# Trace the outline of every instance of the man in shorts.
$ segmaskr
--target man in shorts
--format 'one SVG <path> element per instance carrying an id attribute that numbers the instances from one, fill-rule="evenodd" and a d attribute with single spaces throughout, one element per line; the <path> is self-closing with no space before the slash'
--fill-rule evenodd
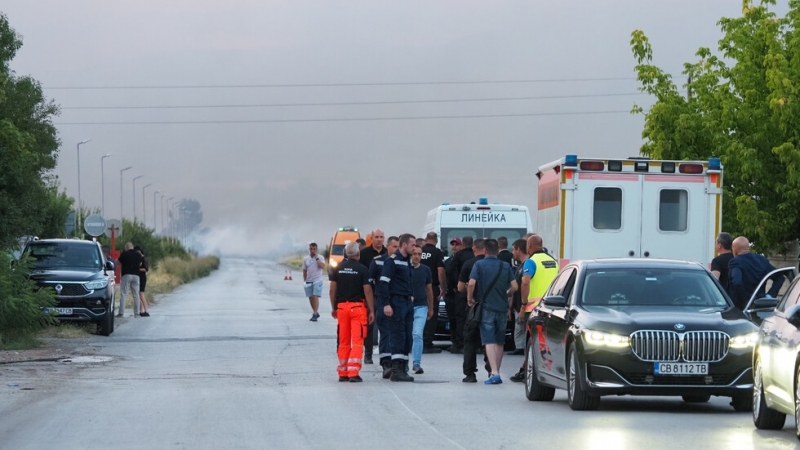
<path id="1" fill-rule="evenodd" d="M 310 320 L 316 322 L 320 316 L 318 312 L 319 308 L 319 297 L 321 296 L 323 283 L 323 271 L 325 267 L 324 258 L 317 253 L 318 247 L 314 241 L 309 244 L 309 254 L 304 260 L 302 265 L 305 294 L 309 299 L 312 310 L 312 316 Z"/>

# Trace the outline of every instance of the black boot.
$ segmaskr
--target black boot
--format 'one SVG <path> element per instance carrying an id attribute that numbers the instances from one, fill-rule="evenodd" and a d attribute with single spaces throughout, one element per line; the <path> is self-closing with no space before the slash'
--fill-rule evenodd
<path id="1" fill-rule="evenodd" d="M 408 375 L 405 371 L 405 366 L 406 364 L 404 360 L 392 360 L 392 368 L 390 380 L 394 382 L 413 382 L 414 378 Z"/>
<path id="2" fill-rule="evenodd" d="M 389 379 L 391 375 L 392 371 L 392 368 L 391 361 L 387 361 L 383 362 L 382 360 L 381 365 L 383 369 L 383 379 Z"/>

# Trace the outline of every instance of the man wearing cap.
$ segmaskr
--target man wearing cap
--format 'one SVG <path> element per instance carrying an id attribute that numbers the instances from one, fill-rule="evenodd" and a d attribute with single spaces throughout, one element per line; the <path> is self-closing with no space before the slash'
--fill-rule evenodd
<path id="1" fill-rule="evenodd" d="M 438 319 L 439 309 L 439 302 L 442 297 L 442 286 L 446 286 L 446 278 L 444 266 L 444 257 L 442 251 L 437 247 L 438 241 L 438 234 L 432 231 L 427 233 L 424 244 L 421 248 L 421 263 L 429 268 L 432 275 L 432 289 L 433 293 L 431 318 L 425 324 L 423 335 L 423 353 L 439 353 L 442 351 L 433 345 L 433 340 L 435 333 Z"/>
<path id="2" fill-rule="evenodd" d="M 304 260 L 302 265 L 305 294 L 309 299 L 312 310 L 312 316 L 310 320 L 316 322 L 319 317 L 318 308 L 319 310 L 319 298 L 322 292 L 323 278 L 323 270 L 325 267 L 324 259 L 317 252 L 318 247 L 315 241 L 309 242 L 309 254 Z"/>
<path id="3" fill-rule="evenodd" d="M 359 262 L 364 266 L 369 269 L 374 261 L 382 261 L 383 256 L 387 254 L 387 249 L 384 245 L 384 232 L 380 229 L 375 229 L 370 233 L 371 239 L 371 245 L 365 247 L 360 249 L 360 253 Z M 364 340 L 364 364 L 373 364 L 373 354 L 375 325 L 370 325 L 367 330 L 367 334 Z"/>
<path id="4" fill-rule="evenodd" d="M 459 347 L 456 330 L 455 299 L 457 292 L 457 288 L 459 273 L 456 271 L 454 255 L 462 249 L 462 240 L 457 237 L 450 240 L 450 257 L 445 262 L 446 285 L 445 296 L 445 306 L 448 318 L 449 328 L 451 339 L 451 347 L 447 349 L 454 354 Z"/>

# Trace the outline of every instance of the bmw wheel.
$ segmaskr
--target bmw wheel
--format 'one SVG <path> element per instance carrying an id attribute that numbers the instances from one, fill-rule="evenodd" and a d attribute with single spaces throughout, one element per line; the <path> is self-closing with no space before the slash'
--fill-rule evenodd
<path id="1" fill-rule="evenodd" d="M 536 371 L 536 364 L 534 359 L 535 351 L 538 347 L 531 336 L 528 341 L 527 358 L 525 370 L 525 391 L 527 399 L 531 401 L 552 401 L 555 394 L 555 388 L 541 385 L 539 382 Z"/>
<path id="2" fill-rule="evenodd" d="M 577 353 L 576 344 L 572 343 L 569 349 L 567 386 L 568 390 L 568 402 L 571 409 L 576 410 L 595 410 L 599 407 L 600 397 L 591 395 L 584 391 L 581 385 L 581 381 L 584 377 L 578 360 Z"/>
<path id="3" fill-rule="evenodd" d="M 780 429 L 784 426 L 786 415 L 774 410 L 770 409 L 766 404 L 764 396 L 762 365 L 759 357 L 755 362 L 753 393 L 753 417 L 754 425 L 759 429 L 768 429 L 773 430 Z"/>

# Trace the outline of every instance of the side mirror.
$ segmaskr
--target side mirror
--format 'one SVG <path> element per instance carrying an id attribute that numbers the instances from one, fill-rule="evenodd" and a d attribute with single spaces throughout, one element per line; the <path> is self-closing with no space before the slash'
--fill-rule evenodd
<path id="1" fill-rule="evenodd" d="M 795 305 L 791 307 L 786 311 L 786 317 L 788 322 L 795 326 L 795 327 L 800 328 L 800 305 Z"/>
<path id="2" fill-rule="evenodd" d="M 113 271 L 115 268 L 114 264 L 110 261 L 106 261 L 104 266 L 105 270 Z"/>
<path id="3" fill-rule="evenodd" d="M 774 298 L 764 297 L 766 298 L 758 298 L 753 301 L 753 309 L 774 309 L 780 301 Z"/>
<path id="4" fill-rule="evenodd" d="M 567 304 L 566 300 L 563 296 L 558 295 L 552 296 L 544 297 L 543 302 L 544 305 L 550 308 L 565 308 Z"/>

